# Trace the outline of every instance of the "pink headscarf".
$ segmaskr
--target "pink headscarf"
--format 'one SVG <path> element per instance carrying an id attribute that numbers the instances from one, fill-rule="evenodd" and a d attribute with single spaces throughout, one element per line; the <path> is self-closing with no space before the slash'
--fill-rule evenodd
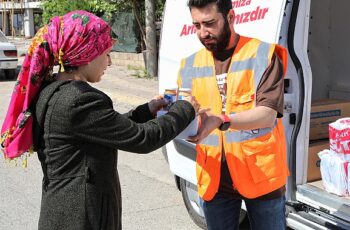
<path id="1" fill-rule="evenodd" d="M 3 146 L 5 158 L 13 159 L 30 150 L 33 144 L 32 129 L 33 119 L 29 107 L 40 90 L 43 80 L 52 77 L 52 69 L 54 65 L 60 64 L 62 66 L 78 66 L 86 64 L 93 60 L 112 46 L 114 42 L 110 35 L 111 29 L 107 23 L 98 17 L 86 11 L 73 11 L 61 17 L 53 17 L 48 25 L 41 28 L 35 36 L 29 48 L 26 56 L 12 95 L 10 104 L 1 131 L 1 145 Z"/>

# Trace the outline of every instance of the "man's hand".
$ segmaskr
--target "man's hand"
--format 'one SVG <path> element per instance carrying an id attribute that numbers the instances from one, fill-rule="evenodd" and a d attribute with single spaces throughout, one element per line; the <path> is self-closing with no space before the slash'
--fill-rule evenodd
<path id="1" fill-rule="evenodd" d="M 197 133 L 197 135 L 189 137 L 188 138 L 187 140 L 193 143 L 198 144 L 205 138 L 214 130 L 219 127 L 222 123 L 222 119 L 218 116 L 209 113 L 208 111 L 200 113 L 200 117 L 201 123 Z"/>

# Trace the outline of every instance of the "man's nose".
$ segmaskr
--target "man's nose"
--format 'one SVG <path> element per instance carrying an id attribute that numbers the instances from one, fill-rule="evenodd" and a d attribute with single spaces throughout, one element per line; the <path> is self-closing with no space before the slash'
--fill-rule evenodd
<path id="1" fill-rule="evenodd" d="M 207 29 L 206 28 L 202 26 L 199 31 L 200 36 L 201 38 L 205 38 L 209 36 L 209 33 Z"/>

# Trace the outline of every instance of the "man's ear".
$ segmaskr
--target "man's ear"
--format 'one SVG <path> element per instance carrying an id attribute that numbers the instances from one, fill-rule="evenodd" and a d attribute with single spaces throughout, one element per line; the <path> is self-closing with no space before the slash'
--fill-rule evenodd
<path id="1" fill-rule="evenodd" d="M 229 23 L 232 24 L 234 23 L 235 15 L 234 11 L 232 8 L 228 13 L 227 18 Z"/>

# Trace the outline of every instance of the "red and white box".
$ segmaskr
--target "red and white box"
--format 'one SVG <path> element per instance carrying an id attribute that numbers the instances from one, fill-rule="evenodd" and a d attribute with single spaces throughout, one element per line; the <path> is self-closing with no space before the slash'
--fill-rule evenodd
<path id="1" fill-rule="evenodd" d="M 330 149 L 336 153 L 341 154 L 343 154 L 345 159 L 349 161 L 350 161 L 350 118 L 348 117 L 346 118 L 341 118 L 334 122 L 329 124 L 329 131 Z"/>

